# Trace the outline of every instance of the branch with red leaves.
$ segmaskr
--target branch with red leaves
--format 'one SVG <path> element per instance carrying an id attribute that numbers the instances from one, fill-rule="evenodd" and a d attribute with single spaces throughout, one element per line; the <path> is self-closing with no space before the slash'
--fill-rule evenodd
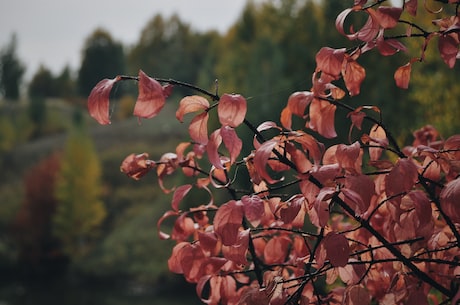
<path id="1" fill-rule="evenodd" d="M 411 64 L 424 60 L 425 47 L 437 36 L 440 56 L 452 68 L 459 57 L 459 17 L 447 15 L 433 22 L 439 29 L 430 33 L 422 26 L 400 18 L 404 14 L 415 16 L 421 1 L 406 0 L 401 8 L 385 6 L 385 1 L 355 0 L 353 6 L 339 14 L 336 21 L 337 30 L 358 45 L 349 49 L 324 47 L 318 51 L 311 89 L 292 93 L 279 117 L 256 126 L 246 119 L 247 100 L 239 94 L 215 94 L 193 85 L 170 79 L 153 78 L 140 71 L 138 76 L 121 76 L 103 80 L 95 86 L 88 99 L 89 112 L 100 124 L 110 124 L 109 99 L 112 88 L 118 81 L 136 81 L 139 93 L 133 113 L 140 118 L 152 118 L 160 113 L 174 86 L 187 87 L 197 94 L 181 98 L 176 113 L 176 120 L 187 123 L 189 138 L 178 144 L 174 152 L 167 152 L 154 161 L 146 153 L 129 155 L 122 163 L 121 171 L 136 180 L 155 170 L 160 188 L 167 194 L 172 192 L 171 207 L 157 222 L 160 238 L 177 241 L 168 262 L 169 269 L 184 276 L 187 281 L 196 284 L 197 294 L 205 304 L 224 304 L 258 305 L 267 304 L 366 304 L 373 302 L 384 304 L 414 303 L 429 304 L 457 303 L 460 298 L 458 279 L 460 273 L 460 135 L 442 138 L 434 127 L 428 125 L 414 132 L 411 146 L 401 147 L 384 122 L 382 113 L 377 107 L 365 105 L 353 108 L 341 101 L 346 94 L 357 96 L 366 74 L 365 68 L 357 62 L 364 53 L 376 49 L 383 57 L 407 50 L 401 40 L 421 37 L 425 42 L 419 57 L 396 69 L 394 77 L 398 87 L 407 88 L 410 81 Z M 335 118 L 337 108 L 346 109 L 350 127 L 348 143 L 332 144 L 326 147 L 319 139 L 336 139 Z M 367 22 L 357 30 L 344 31 L 348 16 L 356 12 L 368 14 Z M 193 192 L 210 199 L 205 203 L 188 204 L 186 209 L 183 204 Z M 244 152 L 240 134 L 249 131 L 253 136 L 251 151 Z M 166 188 L 169 175 L 183 175 L 185 184 Z M 386 36 L 385 32 L 398 26 L 407 27 L 404 35 Z M 210 116 L 216 116 L 217 128 L 210 130 Z M 174 218 L 173 228 L 165 228 L 164 220 Z M 459 1 L 441 1 L 458 9 Z M 363 128 L 365 119 L 373 125 L 368 131 Z M 225 191 L 228 201 L 217 195 L 220 191 Z M 338 86 L 342 79 L 346 88 Z M 369 112 L 379 115 L 376 120 Z M 412 27 L 420 32 L 412 34 Z"/>

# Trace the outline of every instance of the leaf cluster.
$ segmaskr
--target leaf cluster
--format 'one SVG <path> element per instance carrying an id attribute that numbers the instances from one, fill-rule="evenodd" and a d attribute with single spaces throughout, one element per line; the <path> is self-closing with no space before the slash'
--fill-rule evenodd
<path id="1" fill-rule="evenodd" d="M 452 68 L 459 56 L 459 36 L 458 1 L 448 1 L 456 13 L 433 22 L 437 29 L 430 31 L 403 19 L 404 14 L 415 15 L 422 1 L 406 0 L 402 7 L 385 6 L 385 1 L 354 0 L 354 5 L 340 13 L 336 20 L 336 29 L 356 45 L 345 48 L 323 47 L 316 53 L 311 90 L 293 92 L 280 114 L 279 123 L 269 119 L 256 126 L 246 119 L 248 107 L 246 98 L 239 94 L 213 93 L 179 81 L 153 78 L 140 71 L 138 76 L 119 76 L 98 82 L 88 98 L 89 113 L 101 124 L 109 124 L 109 95 L 115 83 L 128 80 L 137 81 L 139 93 L 133 113 L 140 118 L 151 118 L 159 114 L 175 85 L 195 90 L 198 95 L 186 96 L 179 103 L 175 118 L 182 122 L 186 116 L 192 116 L 188 126 L 190 139 L 177 145 L 176 150 L 153 160 L 145 153 L 128 155 L 121 165 L 121 171 L 136 180 L 155 170 L 162 191 L 172 194 L 171 207 L 157 222 L 160 238 L 176 240 L 168 265 L 171 271 L 183 275 L 187 281 L 195 283 L 198 296 L 207 304 L 365 304 L 374 301 L 382 304 L 415 303 L 456 303 L 460 297 L 458 283 L 460 251 L 460 163 L 460 134 L 443 139 L 434 127 L 428 125 L 414 132 L 412 144 L 402 148 L 384 122 L 378 107 L 365 105 L 354 108 L 342 102 L 345 95 L 358 96 L 367 70 L 357 61 L 368 52 L 377 52 L 382 56 L 390 56 L 406 49 L 402 39 L 423 37 L 426 45 L 436 36 L 439 53 L 445 64 Z M 323 144 L 320 139 L 336 139 L 335 115 L 338 108 L 346 111 L 345 119 L 350 127 L 348 143 Z M 397 87 L 408 88 L 412 64 L 424 61 L 424 45 L 419 56 L 395 70 L 394 77 Z M 367 20 L 357 29 L 345 30 L 346 18 L 355 13 L 366 14 Z M 171 175 L 183 175 L 186 183 L 170 187 L 165 179 Z M 188 202 L 193 192 L 208 194 L 206 202 Z M 252 143 L 242 142 L 240 134 L 252 133 Z M 169 233 L 164 230 L 163 224 L 172 218 L 174 226 Z M 219 125 L 211 131 L 208 121 L 213 114 Z M 242 145 L 252 145 L 250 153 L 242 156 Z M 403 35 L 393 35 L 398 26 L 405 27 Z M 227 197 L 217 196 L 222 191 Z"/>

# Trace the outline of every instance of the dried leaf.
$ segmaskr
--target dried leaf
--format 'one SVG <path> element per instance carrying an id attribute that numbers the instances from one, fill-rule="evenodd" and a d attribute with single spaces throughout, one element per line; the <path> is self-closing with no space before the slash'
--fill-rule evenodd
<path id="1" fill-rule="evenodd" d="M 395 82 L 398 87 L 403 89 L 407 89 L 409 85 L 411 72 L 411 64 L 410 62 L 400 67 L 395 71 L 394 76 Z"/>

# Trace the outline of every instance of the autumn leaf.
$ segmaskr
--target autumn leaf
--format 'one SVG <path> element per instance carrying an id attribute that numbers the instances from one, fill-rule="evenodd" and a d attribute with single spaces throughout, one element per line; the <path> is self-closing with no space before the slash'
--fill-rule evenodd
<path id="1" fill-rule="evenodd" d="M 324 238 L 322 242 L 326 252 L 326 259 L 328 259 L 333 267 L 342 267 L 346 266 L 348 261 L 350 250 L 349 246 L 348 241 L 343 234 L 339 234 L 334 232 L 329 232 Z"/>
<path id="2" fill-rule="evenodd" d="M 439 37 L 438 44 L 438 48 L 441 56 L 443 60 L 448 66 L 448 67 L 452 69 L 455 65 L 456 61 L 459 56 L 460 52 L 459 51 L 459 44 L 458 37 L 456 40 L 453 36 L 453 34 L 449 35 L 443 35 Z"/>
<path id="3" fill-rule="evenodd" d="M 304 118 L 305 114 L 306 107 L 310 104 L 314 96 L 312 92 L 306 91 L 296 92 L 290 95 L 287 105 L 282 111 L 280 121 L 283 127 L 287 129 L 291 129 L 292 125 L 292 115 L 295 115 L 301 118 Z"/>
<path id="4" fill-rule="evenodd" d="M 189 128 L 188 128 L 191 139 L 195 142 L 200 144 L 205 145 L 208 143 L 208 129 L 207 127 L 209 116 L 208 112 L 204 112 L 194 117 L 190 123 Z"/>
<path id="5" fill-rule="evenodd" d="M 259 176 L 268 183 L 272 184 L 277 182 L 278 180 L 273 179 L 268 173 L 266 168 L 270 157 L 272 155 L 273 151 L 278 144 L 278 140 L 270 140 L 263 143 L 256 151 L 254 157 L 254 168 Z"/>
<path id="6" fill-rule="evenodd" d="M 148 159 L 149 155 L 146 153 L 141 154 L 131 154 L 126 157 L 122 162 L 120 167 L 120 171 L 127 175 L 135 180 L 138 180 L 149 172 L 153 168 L 155 167 L 156 163 L 153 161 Z"/>
<path id="7" fill-rule="evenodd" d="M 443 189 L 440 194 L 441 206 L 444 212 L 449 217 L 450 217 L 453 222 L 460 223 L 460 178 L 450 181 Z"/>
<path id="8" fill-rule="evenodd" d="M 185 114 L 193 112 L 209 110 L 209 104 L 208 100 L 203 97 L 195 95 L 193 96 L 188 96 L 183 98 L 180 102 L 178 110 L 176 112 L 176 118 L 181 122 L 183 122 L 183 118 Z"/>
<path id="9" fill-rule="evenodd" d="M 316 61 L 317 69 L 332 76 L 337 77 L 340 75 L 342 67 L 342 62 L 343 62 L 346 50 L 345 48 L 339 49 L 335 49 L 328 47 L 322 47 L 316 55 Z"/>
<path id="10" fill-rule="evenodd" d="M 395 27 L 398 23 L 399 18 L 403 10 L 403 8 L 402 7 L 398 7 L 380 6 L 377 10 L 374 15 L 381 27 L 385 29 L 389 29 Z M 374 12 L 373 10 L 369 10 L 369 12 Z"/>
<path id="11" fill-rule="evenodd" d="M 230 155 L 230 164 L 234 164 L 241 151 L 243 143 L 236 133 L 234 128 L 233 128 L 229 126 L 222 126 L 220 129 L 220 134 L 222 138 L 222 140 Z"/>
<path id="12" fill-rule="evenodd" d="M 284 263 L 288 256 L 289 245 L 291 242 L 290 238 L 286 236 L 275 236 L 269 240 L 265 247 L 264 252 L 265 263 L 270 265 L 271 264 L 279 264 Z"/>
<path id="13" fill-rule="evenodd" d="M 409 87 L 410 78 L 411 70 L 411 63 L 407 63 L 396 70 L 394 74 L 394 77 L 396 84 L 399 88 L 406 89 Z"/>
<path id="14" fill-rule="evenodd" d="M 116 78 L 112 79 L 105 79 L 100 81 L 96 85 L 92 90 L 88 98 L 88 109 L 90 116 L 94 118 L 99 124 L 103 125 L 110 124 L 109 113 L 109 101 L 110 93 L 115 83 L 121 80 L 121 77 L 117 76 Z"/>
<path id="15" fill-rule="evenodd" d="M 214 227 L 215 231 L 220 237 L 222 241 L 223 245 L 231 246 L 237 243 L 238 239 L 238 233 L 240 228 L 242 224 L 243 216 L 243 204 L 239 201 L 231 200 L 220 207 L 216 213 L 214 220 Z"/>
<path id="16" fill-rule="evenodd" d="M 244 97 L 238 94 L 224 94 L 220 99 L 217 109 L 219 119 L 220 123 L 224 126 L 229 126 L 234 128 L 239 126 L 244 120 L 246 114 L 247 108 L 247 103 Z"/>
<path id="17" fill-rule="evenodd" d="M 140 69 L 139 74 L 138 89 L 139 93 L 134 109 L 134 115 L 140 118 L 151 118 L 157 115 L 161 110 L 164 107 L 166 99 L 163 90 L 163 88 L 159 82 L 152 78 L 148 76 Z"/>
<path id="18" fill-rule="evenodd" d="M 254 195 L 250 196 L 246 195 L 241 198 L 241 201 L 243 204 L 244 215 L 253 227 L 257 227 L 260 224 L 261 220 L 265 213 L 264 204 L 263 200 L 258 196 Z"/>
<path id="19" fill-rule="evenodd" d="M 359 95 L 361 85 L 366 76 L 365 69 L 349 56 L 346 56 L 343 63 L 342 72 L 343 78 L 348 91 L 351 96 Z"/>
<path id="20" fill-rule="evenodd" d="M 222 251 L 225 258 L 234 262 L 235 263 L 243 266 L 248 264 L 247 256 L 250 234 L 250 229 L 246 229 L 248 230 L 243 230 L 239 231 L 236 243 L 231 245 L 222 245 Z"/>
<path id="21" fill-rule="evenodd" d="M 187 194 L 192 188 L 192 185 L 190 184 L 184 184 L 186 185 L 179 186 L 174 192 L 172 201 L 171 205 L 173 210 L 176 211 L 180 210 L 179 209 L 178 207 L 180 202 Z"/>
<path id="22" fill-rule="evenodd" d="M 311 103 L 309 112 L 310 116 L 310 121 L 308 127 L 317 132 L 324 137 L 329 139 L 334 138 L 338 135 L 335 130 L 335 122 L 334 124 L 335 112 L 337 107 L 327 101 L 315 99 Z"/>
<path id="23" fill-rule="evenodd" d="M 345 20 L 350 13 L 354 11 L 351 7 L 343 11 L 337 16 L 335 24 L 337 29 L 341 34 L 345 36 L 350 40 L 354 40 L 358 39 L 364 42 L 369 42 L 373 40 L 377 35 L 380 29 L 380 26 L 375 15 L 375 13 L 372 8 L 368 8 L 369 16 L 365 24 L 356 32 L 352 30 L 349 34 L 345 33 L 344 24 Z"/>

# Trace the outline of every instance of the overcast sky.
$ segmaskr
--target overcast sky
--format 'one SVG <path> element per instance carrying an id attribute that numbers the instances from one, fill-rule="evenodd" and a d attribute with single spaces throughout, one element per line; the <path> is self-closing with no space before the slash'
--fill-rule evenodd
<path id="1" fill-rule="evenodd" d="M 12 33 L 16 33 L 18 40 L 18 55 L 27 67 L 26 75 L 28 80 L 35 73 L 41 63 L 57 74 L 68 64 L 74 69 L 78 69 L 81 59 L 81 51 L 85 39 L 98 27 L 102 27 L 109 31 L 113 38 L 120 41 L 126 45 L 132 45 L 138 40 L 141 30 L 155 14 L 160 13 L 167 18 L 176 12 L 183 21 L 191 24 L 193 28 L 201 31 L 216 29 L 223 33 L 236 21 L 245 5 L 246 0 L 160 0 L 115 1 L 111 0 L 0 0 L 0 48 L 4 47 L 10 40 Z"/>

